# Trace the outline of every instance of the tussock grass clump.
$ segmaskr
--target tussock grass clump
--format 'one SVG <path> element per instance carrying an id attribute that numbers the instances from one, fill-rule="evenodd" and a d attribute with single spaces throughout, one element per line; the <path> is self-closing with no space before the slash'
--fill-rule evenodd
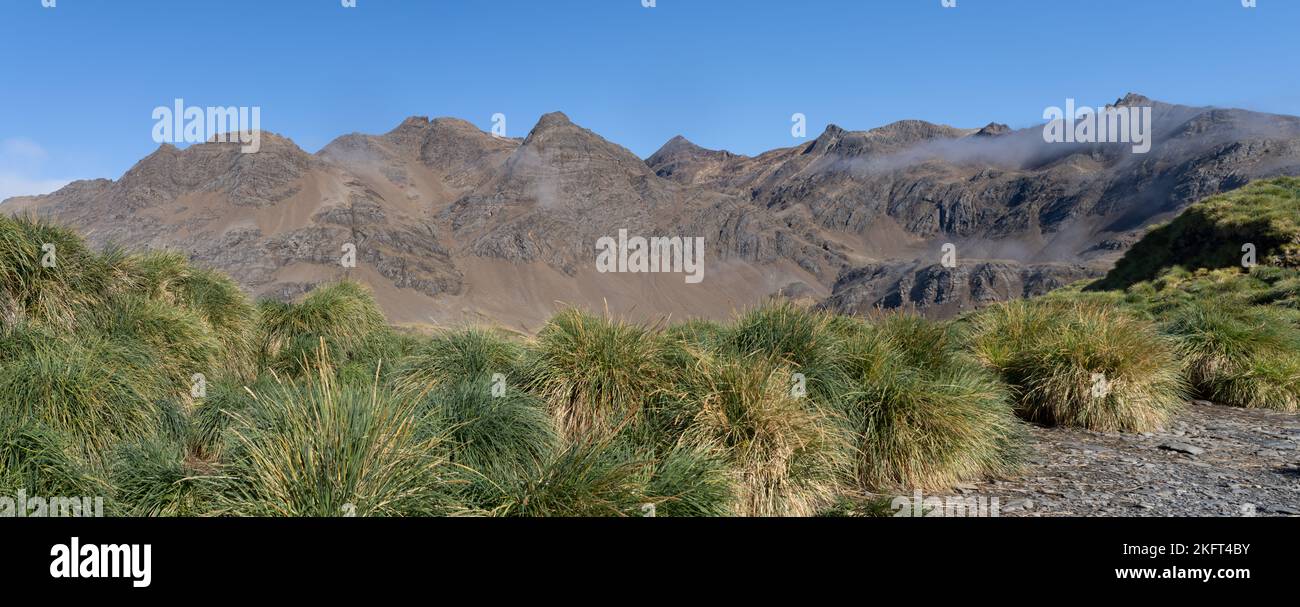
<path id="1" fill-rule="evenodd" d="M 876 326 L 858 331 L 844 343 L 839 364 L 845 377 L 835 386 L 837 404 L 855 439 L 856 455 L 853 476 L 859 489 L 869 491 L 908 489 L 942 489 L 964 480 L 1009 474 L 1018 467 L 1027 437 L 1020 421 L 1014 416 L 1006 388 L 996 378 L 959 352 L 950 331 L 943 324 L 907 315 L 890 315 L 880 320 Z"/>
<path id="2" fill-rule="evenodd" d="M 731 513 L 731 478 L 718 450 L 689 444 L 669 449 L 657 458 L 634 439 L 635 432 L 625 429 L 605 435 L 587 435 L 565 442 L 556 431 L 554 421 L 537 398 L 512 388 L 496 397 L 486 376 L 476 380 L 442 385 L 427 395 L 421 410 L 421 432 L 444 437 L 451 461 L 461 469 L 459 475 L 466 480 L 462 499 L 472 511 L 501 516 L 646 516 L 648 504 L 654 506 L 656 516 L 704 516 Z"/>
<path id="3" fill-rule="evenodd" d="M 48 338 L 28 339 L 28 348 L 11 354 L 0 368 L 0 418 L 33 421 L 63 433 L 84 456 L 94 459 L 104 458 L 116 441 L 149 436 L 158 426 L 158 409 L 153 402 L 165 392 L 152 370 L 150 354 L 141 349 L 91 336 L 73 338 Z"/>
<path id="4" fill-rule="evenodd" d="M 1197 393 L 1208 399 L 1236 406 L 1294 411 L 1300 406 L 1300 330 L 1293 325 L 1284 311 L 1260 306 L 1222 306 L 1207 302 L 1190 302 L 1167 312 L 1162 328 L 1178 340 L 1183 357 L 1187 361 L 1188 377 Z"/>
<path id="5" fill-rule="evenodd" d="M 1158 332 L 1153 324 L 1113 306 L 1051 302 L 1021 301 L 991 307 L 972 318 L 972 349 L 980 361 L 1000 374 L 1012 388 L 1020 414 L 1031 421 L 1052 425 L 1076 426 L 1101 431 L 1148 431 L 1161 427 L 1184 402 L 1186 387 L 1175 344 Z"/>
<path id="6" fill-rule="evenodd" d="M 225 372 L 240 376 L 247 376 L 253 372 L 252 358 L 254 334 L 257 324 L 257 310 L 236 283 L 228 277 L 216 271 L 192 266 L 183 254 L 175 252 L 146 252 L 132 266 L 134 287 L 144 296 L 190 311 L 201 319 L 221 345 L 218 360 Z"/>
<path id="7" fill-rule="evenodd" d="M 206 387 L 206 396 L 195 400 L 189 419 L 189 426 L 186 434 L 187 450 L 196 457 L 208 460 L 220 459 L 229 446 L 227 430 L 234 425 L 239 416 L 247 417 L 256 405 L 256 394 L 271 393 L 280 386 L 275 376 L 260 377 L 255 383 L 246 384 L 228 379 L 209 383 Z"/>
<path id="8" fill-rule="evenodd" d="M 498 504 L 487 513 L 496 516 L 535 517 L 612 517 L 643 516 L 643 506 L 652 502 L 647 494 L 644 479 L 647 462 L 633 458 L 609 438 L 578 440 L 553 453 L 530 473 L 519 475 L 492 485 L 496 493 L 491 501 Z"/>
<path id="9" fill-rule="evenodd" d="M 1238 366 L 1216 378 L 1207 393 L 1208 397 L 1220 403 L 1252 408 L 1261 408 L 1292 412 L 1300 408 L 1300 361 L 1295 358 L 1251 358 L 1243 365 Z"/>
<path id="10" fill-rule="evenodd" d="M 757 353 L 786 362 L 805 376 L 808 391 L 816 397 L 824 396 L 826 383 L 833 380 L 836 372 L 834 348 L 840 334 L 833 326 L 832 317 L 828 314 L 807 309 L 783 300 L 770 302 L 742 313 L 727 334 L 726 347 L 742 355 Z"/>
<path id="11" fill-rule="evenodd" d="M 76 455 L 67 438 L 42 423 L 30 420 L 0 416 L 0 486 L 14 490 L 22 489 L 32 496 L 104 496 L 108 491 L 108 485 L 95 477 L 86 463 Z"/>
<path id="12" fill-rule="evenodd" d="M 402 360 L 413 354 L 424 341 L 419 335 L 392 328 L 387 328 L 366 335 L 356 347 L 342 355 L 345 360 L 338 369 L 339 377 L 347 381 L 363 383 L 374 380 L 375 372 L 379 370 L 379 382 L 390 384 Z"/>
<path id="13" fill-rule="evenodd" d="M 639 326 L 597 317 L 571 309 L 556 314 L 541 330 L 528 349 L 525 376 L 527 389 L 542 398 L 554 416 L 563 435 L 572 438 L 591 433 L 605 433 L 638 419 L 644 405 L 658 396 L 672 380 L 671 371 L 664 363 L 665 343 L 657 334 Z"/>
<path id="14" fill-rule="evenodd" d="M 111 479 L 116 491 L 116 503 L 128 516 L 198 516 L 206 514 L 218 498 L 218 493 L 227 479 L 221 476 L 219 470 L 210 463 L 191 458 L 184 445 L 168 437 L 160 435 L 136 442 L 124 444 L 117 449 L 111 469 Z"/>
<path id="15" fill-rule="evenodd" d="M 188 310 L 159 301 L 132 295 L 126 295 L 118 298 L 94 313 L 95 324 L 104 335 L 115 342 L 142 346 L 153 355 L 152 369 L 163 376 L 175 390 L 188 389 L 193 373 L 213 374 L 214 362 L 220 354 L 222 346 L 220 341 L 198 316 Z"/>
<path id="16" fill-rule="evenodd" d="M 714 445 L 682 443 L 674 446 L 655 461 L 646 489 L 649 502 L 655 504 L 655 516 L 672 517 L 704 517 L 725 516 L 732 513 L 736 497 L 733 479 L 728 467 L 725 451 Z"/>
<path id="17" fill-rule="evenodd" d="M 669 341 L 701 349 L 717 349 L 722 346 L 728 337 L 727 328 L 720 323 L 708 320 L 698 319 L 691 319 L 684 322 L 671 325 L 664 330 L 663 335 Z"/>
<path id="18" fill-rule="evenodd" d="M 0 216 L 0 305 L 0 319 L 9 324 L 29 320 L 70 330 L 76 325 L 78 312 L 101 302 L 110 289 L 109 275 L 100 259 L 89 250 L 79 236 L 70 230 L 37 218 Z"/>
<path id="19" fill-rule="evenodd" d="M 471 328 L 462 330 L 441 332 L 422 344 L 409 356 L 402 360 L 394 379 L 403 389 L 417 393 L 428 391 L 442 384 L 469 381 L 479 381 L 498 373 L 510 380 L 516 377 L 522 347 L 499 331 Z"/>
<path id="20" fill-rule="evenodd" d="M 340 516 L 401 516 L 446 514 L 457 509 L 448 481 L 451 475 L 441 438 L 419 436 L 414 402 L 378 385 L 346 385 L 336 381 L 331 370 L 318 359 L 316 374 L 306 382 L 280 384 L 277 388 L 256 394 L 254 406 L 246 413 L 232 413 L 235 422 L 229 430 L 233 441 L 228 472 L 236 479 L 222 495 L 222 511 L 238 515 L 335 517 Z"/>
<path id="21" fill-rule="evenodd" d="M 855 341 L 851 345 L 856 352 L 862 344 L 861 337 L 864 332 L 874 331 L 881 340 L 900 357 L 901 362 L 907 366 L 930 371 L 936 371 L 970 363 L 964 359 L 953 330 L 948 323 L 930 320 L 911 313 L 891 313 L 882 315 L 869 329 L 861 330 L 851 336 Z"/>
<path id="22" fill-rule="evenodd" d="M 453 463 L 467 467 L 491 481 L 527 473 L 534 470 L 558 447 L 559 441 L 553 422 L 541 401 L 529 394 L 510 387 L 498 395 L 493 394 L 493 387 L 486 377 L 479 378 L 443 385 L 426 396 L 420 407 L 419 416 L 422 435 L 443 438 Z"/>
<path id="23" fill-rule="evenodd" d="M 326 343 L 331 364 L 345 364 L 352 355 L 365 347 L 372 335 L 389 331 L 383 315 L 369 290 L 356 282 L 342 281 L 316 288 L 300 303 L 264 301 L 259 304 L 260 326 L 260 348 L 264 362 L 273 369 L 296 374 L 310 373 L 321 339 Z"/>
<path id="24" fill-rule="evenodd" d="M 686 434 L 688 444 L 719 446 L 725 454 L 734 476 L 734 513 L 747 516 L 809 516 L 831 502 L 847 465 L 847 439 L 838 431 L 841 426 L 828 419 L 832 414 L 795 390 L 796 382 L 788 365 L 757 352 L 746 356 L 704 355 L 697 364 L 688 385 L 695 412 Z"/>

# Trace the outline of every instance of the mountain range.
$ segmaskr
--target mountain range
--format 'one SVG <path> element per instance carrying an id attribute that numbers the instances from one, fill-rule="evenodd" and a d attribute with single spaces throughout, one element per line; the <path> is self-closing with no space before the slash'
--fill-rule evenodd
<path id="1" fill-rule="evenodd" d="M 263 131 L 260 152 L 243 155 L 238 143 L 210 142 L 181 149 L 165 143 L 119 178 L 78 181 L 48 195 L 8 199 L 0 212 L 38 214 L 78 228 L 92 244 L 181 250 L 200 263 L 226 271 L 259 296 L 289 300 L 327 281 L 350 276 L 371 286 L 389 318 L 400 324 L 441 325 L 489 322 L 531 331 L 563 305 L 578 305 L 636 318 L 723 317 L 774 294 L 809 299 L 842 313 L 862 313 L 878 307 L 914 309 L 945 316 L 992 301 L 1039 294 L 1076 280 L 1101 275 L 1150 225 L 1168 220 L 1193 201 L 1265 177 L 1300 174 L 1300 118 L 1232 109 L 1181 106 L 1130 94 L 1115 102 L 1116 107 L 1152 106 L 1154 146 L 1147 154 L 1133 154 L 1128 145 L 1046 143 L 1040 126 L 1014 130 L 999 124 L 964 129 L 909 119 L 862 132 L 831 126 L 814 139 L 754 156 L 701 148 L 679 135 L 645 160 L 557 113 L 546 114 L 523 139 L 497 137 L 459 119 L 411 117 L 384 135 L 349 134 L 310 155 L 286 137 Z M 643 236 L 704 237 L 704 282 L 688 285 L 679 274 L 598 273 L 596 241 L 621 231 Z M 346 243 L 356 246 L 356 268 L 340 265 Z M 946 244 L 952 244 L 956 264 L 942 262 Z"/>

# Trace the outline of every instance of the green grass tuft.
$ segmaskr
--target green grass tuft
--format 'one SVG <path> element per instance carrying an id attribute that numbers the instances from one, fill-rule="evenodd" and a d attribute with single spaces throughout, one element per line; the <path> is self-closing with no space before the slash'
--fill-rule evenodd
<path id="1" fill-rule="evenodd" d="M 452 475 L 441 438 L 421 436 L 415 414 L 416 403 L 374 383 L 369 386 L 339 383 L 325 364 L 318 362 L 315 376 L 298 384 L 285 384 L 256 394 L 254 406 L 246 413 L 232 413 L 233 454 L 237 454 L 227 472 L 236 479 L 222 495 L 222 511 L 238 515 L 335 517 L 342 516 L 409 516 L 446 514 L 459 509 L 450 480 Z"/>
<path id="2" fill-rule="evenodd" d="M 446 383 L 486 380 L 499 373 L 507 381 L 517 381 L 519 360 L 522 350 L 519 344 L 498 331 L 471 328 L 457 331 L 445 331 L 420 345 L 412 354 L 401 361 L 395 380 L 403 389 L 416 393 L 426 392 Z"/>
<path id="3" fill-rule="evenodd" d="M 992 307 L 973 317 L 972 349 L 981 362 L 1001 375 L 1012 388 L 1020 414 L 1028 420 L 1049 425 L 1073 426 L 1102 431 L 1149 431 L 1159 428 L 1184 404 L 1187 389 L 1175 343 L 1159 333 L 1154 325 L 1114 306 L 1046 301 L 1020 301 Z"/>
<path id="4" fill-rule="evenodd" d="M 734 513 L 747 516 L 809 516 L 832 501 L 837 483 L 847 468 L 847 440 L 831 418 L 833 413 L 795 389 L 797 385 L 789 365 L 760 353 L 743 356 L 704 354 L 689 380 L 691 404 L 695 412 L 686 433 L 687 444 L 718 445 L 724 452 L 733 474 L 735 491 Z"/>
<path id="5" fill-rule="evenodd" d="M 987 476 L 1005 476 L 1016 470 L 1024 450 L 1027 435 L 1011 407 L 1006 386 L 959 351 L 949 331 L 943 324 L 905 315 L 893 315 L 882 319 L 876 327 L 860 330 L 845 343 L 840 363 L 845 378 L 836 386 L 837 402 L 855 439 L 856 459 L 853 476 L 860 491 L 877 491 L 901 489 L 943 489 L 955 483 Z"/>
<path id="6" fill-rule="evenodd" d="M 31 421 L 63 432 L 83 456 L 95 460 L 104 459 L 117 441 L 153 435 L 158 426 L 158 409 L 154 402 L 166 392 L 152 368 L 153 357 L 140 347 L 113 342 L 92 336 L 81 336 L 74 340 L 61 338 L 31 339 L 23 350 L 8 353 L 6 363 L 0 369 L 0 418 Z"/>
<path id="7" fill-rule="evenodd" d="M 1300 406 L 1300 339 L 1300 333 L 1283 311 L 1259 306 L 1221 306 L 1199 301 L 1182 305 L 1164 314 L 1163 330 L 1177 339 L 1187 365 L 1189 381 L 1200 396 L 1214 401 L 1236 406 L 1294 411 Z"/>
<path id="8" fill-rule="evenodd" d="M 566 310 L 555 315 L 539 333 L 527 351 L 524 374 L 526 389 L 541 397 L 555 417 L 562 435 L 573 439 L 590 433 L 605 434 L 638 418 L 645 404 L 658 396 L 671 379 L 671 370 L 664 364 L 665 342 L 656 334 L 642 327 L 597 317 L 575 310 Z"/>
<path id="9" fill-rule="evenodd" d="M 299 303 L 264 301 L 259 304 L 260 326 L 260 350 L 265 366 L 295 375 L 310 374 L 319 344 L 323 340 L 328 349 L 329 361 L 336 365 L 343 365 L 365 348 L 374 334 L 388 331 L 385 320 L 370 291 L 359 283 L 344 281 L 317 287 Z"/>

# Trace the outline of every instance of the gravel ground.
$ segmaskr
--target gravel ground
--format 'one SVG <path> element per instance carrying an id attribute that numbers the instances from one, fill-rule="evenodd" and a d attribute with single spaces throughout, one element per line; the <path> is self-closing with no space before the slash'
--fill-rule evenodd
<path id="1" fill-rule="evenodd" d="M 957 486 L 956 496 L 998 498 L 1001 516 L 1300 516 L 1300 415 L 1222 406 L 1195 400 L 1162 432 L 1138 434 L 1105 433 L 1063 428 L 1032 428 L 1036 449 L 1021 477 Z"/>

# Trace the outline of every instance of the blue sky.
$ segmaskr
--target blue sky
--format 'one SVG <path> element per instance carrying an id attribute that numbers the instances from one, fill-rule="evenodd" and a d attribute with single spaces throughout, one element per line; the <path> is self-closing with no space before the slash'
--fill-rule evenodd
<path id="1" fill-rule="evenodd" d="M 910 117 L 972 128 L 993 120 L 1023 127 L 1040 122 L 1043 108 L 1072 98 L 1096 106 L 1134 90 L 1164 101 L 1299 114 L 1300 1 L 1258 0 L 1258 8 L 1243 9 L 1240 0 L 958 0 L 956 8 L 942 8 L 940 0 L 659 0 L 655 8 L 643 8 L 640 0 L 358 0 L 357 8 L 343 8 L 339 0 L 57 0 L 56 8 L 43 8 L 40 0 L 0 0 L 0 197 L 46 190 L 73 178 L 117 177 L 153 149 L 151 110 L 183 97 L 191 105 L 261 106 L 263 128 L 284 134 L 312 153 L 347 132 L 384 133 L 409 115 L 458 116 L 489 129 L 493 113 L 505 113 L 510 136 L 524 136 L 542 113 L 561 109 L 575 121 L 645 157 L 677 133 L 701 145 L 749 154 L 792 144 L 790 114 L 805 113 L 812 138 L 829 123 L 860 130 Z"/>

